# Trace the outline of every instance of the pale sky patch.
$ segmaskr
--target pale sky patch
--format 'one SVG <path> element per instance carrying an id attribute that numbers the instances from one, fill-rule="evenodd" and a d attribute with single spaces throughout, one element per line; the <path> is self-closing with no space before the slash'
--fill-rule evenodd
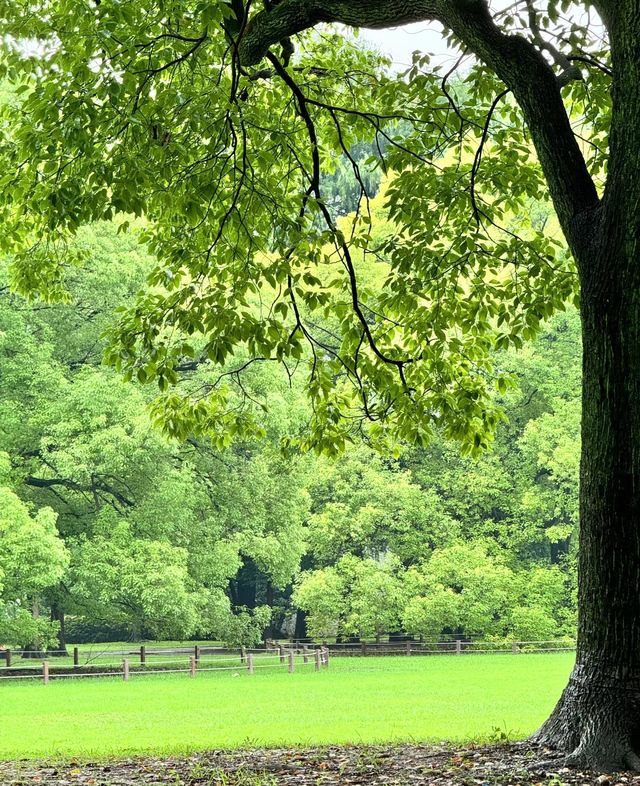
<path id="1" fill-rule="evenodd" d="M 412 53 L 416 51 L 434 56 L 434 62 L 441 63 L 448 61 L 456 56 L 453 50 L 447 48 L 442 31 L 442 27 L 436 22 L 422 22 L 401 27 L 379 30 L 361 29 L 359 33 L 360 38 L 367 41 L 392 59 L 394 67 L 399 70 L 410 67 L 412 63 Z"/>

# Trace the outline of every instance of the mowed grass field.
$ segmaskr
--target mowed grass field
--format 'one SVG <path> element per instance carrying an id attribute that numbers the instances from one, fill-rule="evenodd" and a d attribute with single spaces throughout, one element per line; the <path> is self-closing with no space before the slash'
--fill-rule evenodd
<path id="1" fill-rule="evenodd" d="M 188 674 L 132 675 L 128 683 L 119 678 L 53 680 L 47 685 L 33 681 L 0 682 L 0 704 L 3 720 L 0 735 L 0 759 L 79 757 L 103 758 L 136 753 L 180 753 L 211 748 L 342 743 L 372 743 L 410 741 L 485 741 L 498 738 L 502 732 L 515 739 L 533 732 L 551 710 L 565 683 L 575 657 L 571 653 L 536 655 L 512 654 L 420 657 L 332 658 L 329 668 L 315 673 L 313 665 L 296 665 L 295 674 L 288 674 L 285 667 L 257 669 L 251 676 L 245 670 L 201 673 L 193 680 Z"/>

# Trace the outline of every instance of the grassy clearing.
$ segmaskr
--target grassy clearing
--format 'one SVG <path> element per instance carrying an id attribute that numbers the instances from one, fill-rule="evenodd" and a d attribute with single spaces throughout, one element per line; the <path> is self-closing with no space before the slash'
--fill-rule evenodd
<path id="1" fill-rule="evenodd" d="M 514 739 L 532 732 L 550 711 L 565 682 L 573 662 L 573 654 L 536 655 L 478 655 L 401 658 L 332 658 L 330 669 L 315 673 L 312 666 L 298 666 L 295 675 L 286 674 L 286 667 L 263 669 L 250 676 L 242 670 L 199 674 L 194 681 L 184 674 L 135 676 L 127 683 L 115 678 L 59 680 L 46 685 L 34 682 L 0 683 L 0 703 L 4 717 L 0 743 L 0 758 L 78 757 L 104 757 L 135 753 L 175 753 L 217 747 L 452 740 L 494 740 L 502 731 Z"/>

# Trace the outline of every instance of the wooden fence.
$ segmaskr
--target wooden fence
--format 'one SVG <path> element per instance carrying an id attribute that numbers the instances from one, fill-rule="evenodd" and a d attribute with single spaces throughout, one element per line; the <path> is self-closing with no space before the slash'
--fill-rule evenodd
<path id="1" fill-rule="evenodd" d="M 328 665 L 330 656 L 351 657 L 463 655 L 470 654 L 517 654 L 572 651 L 576 644 L 570 639 L 539 641 L 494 642 L 483 640 L 452 640 L 437 642 L 403 641 L 326 643 L 282 641 L 268 641 L 262 649 L 230 648 L 196 645 L 189 647 L 155 648 L 142 645 L 138 647 L 85 654 L 85 662 L 81 663 L 81 650 L 77 647 L 73 647 L 72 664 L 56 664 L 56 652 L 42 653 L 40 659 L 34 658 L 32 652 L 16 650 L 0 650 L 0 664 L 4 658 L 5 665 L 0 670 L 0 679 L 42 679 L 46 684 L 49 680 L 66 677 L 121 676 L 126 680 L 135 674 L 162 674 L 187 672 L 194 676 L 199 671 L 229 671 L 254 673 L 255 669 L 287 666 L 288 671 L 293 672 L 296 665 L 305 666 L 315 665 L 317 670 Z"/>
<path id="2" fill-rule="evenodd" d="M 560 652 L 575 650 L 575 641 L 568 639 L 537 641 L 524 641 L 498 642 L 483 640 L 470 640 L 456 639 L 447 641 L 434 642 L 414 641 L 382 642 L 361 641 L 357 642 L 325 644 L 331 653 L 338 656 L 355 656 L 359 657 L 378 656 L 391 656 L 450 655 L 504 653 L 518 654 L 529 653 Z"/>
<path id="3" fill-rule="evenodd" d="M 294 673 L 297 667 L 312 667 L 317 671 L 329 666 L 330 654 L 328 648 L 320 646 L 297 651 L 292 648 L 279 647 L 277 652 L 271 653 L 264 650 L 251 650 L 243 648 L 233 651 L 233 657 L 220 656 L 219 648 L 178 648 L 174 650 L 148 650 L 143 646 L 140 650 L 112 652 L 108 655 L 126 655 L 119 662 L 105 663 L 95 666 L 81 665 L 77 663 L 73 666 L 54 666 L 47 658 L 32 666 L 10 665 L 0 671 L 0 681 L 7 680 L 38 679 L 47 684 L 53 679 L 91 677 L 108 677 L 121 676 L 124 681 L 129 681 L 133 675 L 187 673 L 193 678 L 200 672 L 232 672 L 240 674 L 241 670 L 253 675 L 257 669 L 286 667 L 287 673 Z M 147 658 L 157 657 L 156 663 L 148 663 Z M 79 659 L 74 653 L 74 662 Z M 206 654 L 213 657 L 206 658 Z"/>

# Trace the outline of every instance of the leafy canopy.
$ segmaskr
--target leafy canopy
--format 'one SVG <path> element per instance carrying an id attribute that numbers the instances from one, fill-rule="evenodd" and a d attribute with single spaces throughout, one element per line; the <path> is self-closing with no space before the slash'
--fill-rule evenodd
<path id="1" fill-rule="evenodd" d="M 212 636 L 225 640 L 254 642 L 266 624 L 265 612 L 245 613 L 243 603 L 229 598 L 229 585 L 245 559 L 256 558 L 266 580 L 283 589 L 297 570 L 304 547 L 303 524 L 306 506 L 303 459 L 284 457 L 278 447 L 279 434 L 295 429 L 304 405 L 299 392 L 278 384 L 274 367 L 256 365 L 244 381 L 246 392 L 261 398 L 270 391 L 270 412 L 261 412 L 260 427 L 270 438 L 261 442 L 239 442 L 222 455 L 207 441 L 194 439 L 184 444 L 166 438 L 154 428 L 146 406 L 153 391 L 123 382 L 114 370 L 100 366 L 104 342 L 101 335 L 117 304 L 131 302 L 151 264 L 132 237 L 118 232 L 117 222 L 102 222 L 80 229 L 73 240 L 85 256 L 83 265 L 67 271 L 68 302 L 55 304 L 31 303 L 8 289 L 5 260 L 0 263 L 0 446 L 8 455 L 0 463 L 0 486 L 7 485 L 7 530 L 0 555 L 4 591 L 0 591 L 0 642 L 18 646 L 53 641 L 55 630 L 44 617 L 67 618 L 66 632 L 73 638 L 80 617 L 87 637 L 107 623 L 118 636 L 159 634 Z M 18 508 L 39 520 L 50 520 L 51 543 L 21 524 Z M 36 557 L 56 561 L 56 547 L 62 547 L 67 561 L 55 574 L 45 573 Z M 206 386 L 213 372 L 202 367 L 191 379 L 193 385 Z"/>
<path id="2" fill-rule="evenodd" d="M 130 298 L 150 261 L 138 254 L 132 238 L 117 231 L 117 224 L 98 223 L 82 230 L 75 239 L 91 252 L 83 266 L 69 271 L 69 303 L 57 305 L 30 304 L 0 285 L 0 403 L 2 444 L 11 454 L 0 466 L 2 481 L 25 502 L 30 513 L 48 507 L 71 564 L 48 585 L 39 584 L 28 597 L 23 592 L 26 566 L 35 571 L 34 560 L 6 559 L 2 642 L 19 645 L 54 640 L 48 613 L 65 615 L 69 640 L 91 640 L 94 635 L 197 634 L 239 644 L 257 642 L 268 623 L 266 635 L 291 634 L 296 607 L 307 612 L 308 631 L 323 635 L 375 635 L 401 629 L 436 638 L 449 631 L 494 638 L 541 639 L 575 631 L 575 576 L 579 426 L 576 380 L 580 370 L 579 318 L 573 310 L 552 320 L 539 340 L 519 351 L 499 352 L 494 362 L 522 383 L 500 397 L 509 421 L 498 429 L 494 449 L 477 460 L 464 457 L 438 434 L 428 448 L 405 448 L 397 459 L 383 458 L 362 447 L 349 449 L 336 461 L 314 456 L 285 458 L 276 446 L 281 435 L 297 428 L 304 418 L 304 394 L 297 379 L 292 388 L 278 385 L 275 364 L 256 364 L 242 377 L 247 393 L 270 406 L 260 421 L 268 438 L 259 442 L 237 442 L 221 453 L 204 440 L 169 441 L 152 428 L 145 406 L 152 389 L 121 383 L 113 369 L 100 368 L 101 329 L 115 303 Z M 201 363 L 188 382 L 202 387 L 221 373 Z M 374 281 L 376 265 L 372 262 L 362 273 Z M 455 576 L 445 571 L 452 561 L 459 567 Z"/>
<path id="3" fill-rule="evenodd" d="M 69 563 L 69 554 L 55 527 L 56 515 L 50 508 L 42 508 L 33 515 L 27 506 L 7 487 L 0 485 L 0 540 L 2 544 L 0 551 L 0 642 L 41 641 L 46 645 L 55 638 L 56 627 L 47 621 L 32 616 L 32 605 L 43 591 L 55 585 L 62 577 Z M 0 463 L 5 464 L 6 454 L 0 453 Z"/>
<path id="4" fill-rule="evenodd" d="M 120 214 L 147 219 L 140 237 L 158 261 L 136 303 L 122 312 L 112 335 L 107 359 L 129 377 L 158 384 L 162 395 L 154 410 L 170 434 L 183 437 L 190 432 L 257 434 L 252 414 L 234 409 L 229 389 L 255 361 L 279 361 L 288 375 L 302 369 L 314 412 L 300 444 L 335 453 L 358 434 L 378 443 L 390 438 L 424 443 L 438 427 L 473 454 L 485 449 L 501 413 L 491 394 L 508 383 L 490 359 L 493 348 L 520 347 L 554 311 L 576 296 L 576 275 L 556 228 L 540 221 L 536 206 L 547 190 L 520 109 L 489 70 L 468 58 L 460 81 L 419 55 L 406 75 L 393 74 L 385 60 L 331 27 L 296 37 L 294 57 L 271 55 L 257 67 L 241 67 L 235 44 L 244 23 L 242 4 L 211 0 L 77 3 L 42 0 L 2 0 L 0 18 L 6 34 L 2 73 L 11 83 L 15 99 L 4 109 L 0 211 L 4 226 L 2 246 L 13 255 L 12 281 L 20 291 L 63 298 L 68 267 L 82 254 L 68 242 L 82 224 Z M 601 145 L 608 128 L 608 68 L 589 31 L 565 18 L 566 2 L 539 9 L 538 29 L 583 53 L 583 76 L 563 88 L 577 124 L 590 139 L 587 166 L 597 178 L 606 164 Z M 346 156 L 361 197 L 354 215 L 338 220 L 326 195 L 325 182 Z M 351 153 L 357 143 L 374 151 L 366 167 L 387 173 L 384 201 L 387 223 L 369 204 L 359 161 Z M 201 396 L 188 387 L 169 391 L 185 362 L 217 364 L 226 370 Z M 526 13 L 507 12 L 494 18 L 504 30 L 532 37 Z M 377 275 L 361 275 L 373 258 Z"/>

